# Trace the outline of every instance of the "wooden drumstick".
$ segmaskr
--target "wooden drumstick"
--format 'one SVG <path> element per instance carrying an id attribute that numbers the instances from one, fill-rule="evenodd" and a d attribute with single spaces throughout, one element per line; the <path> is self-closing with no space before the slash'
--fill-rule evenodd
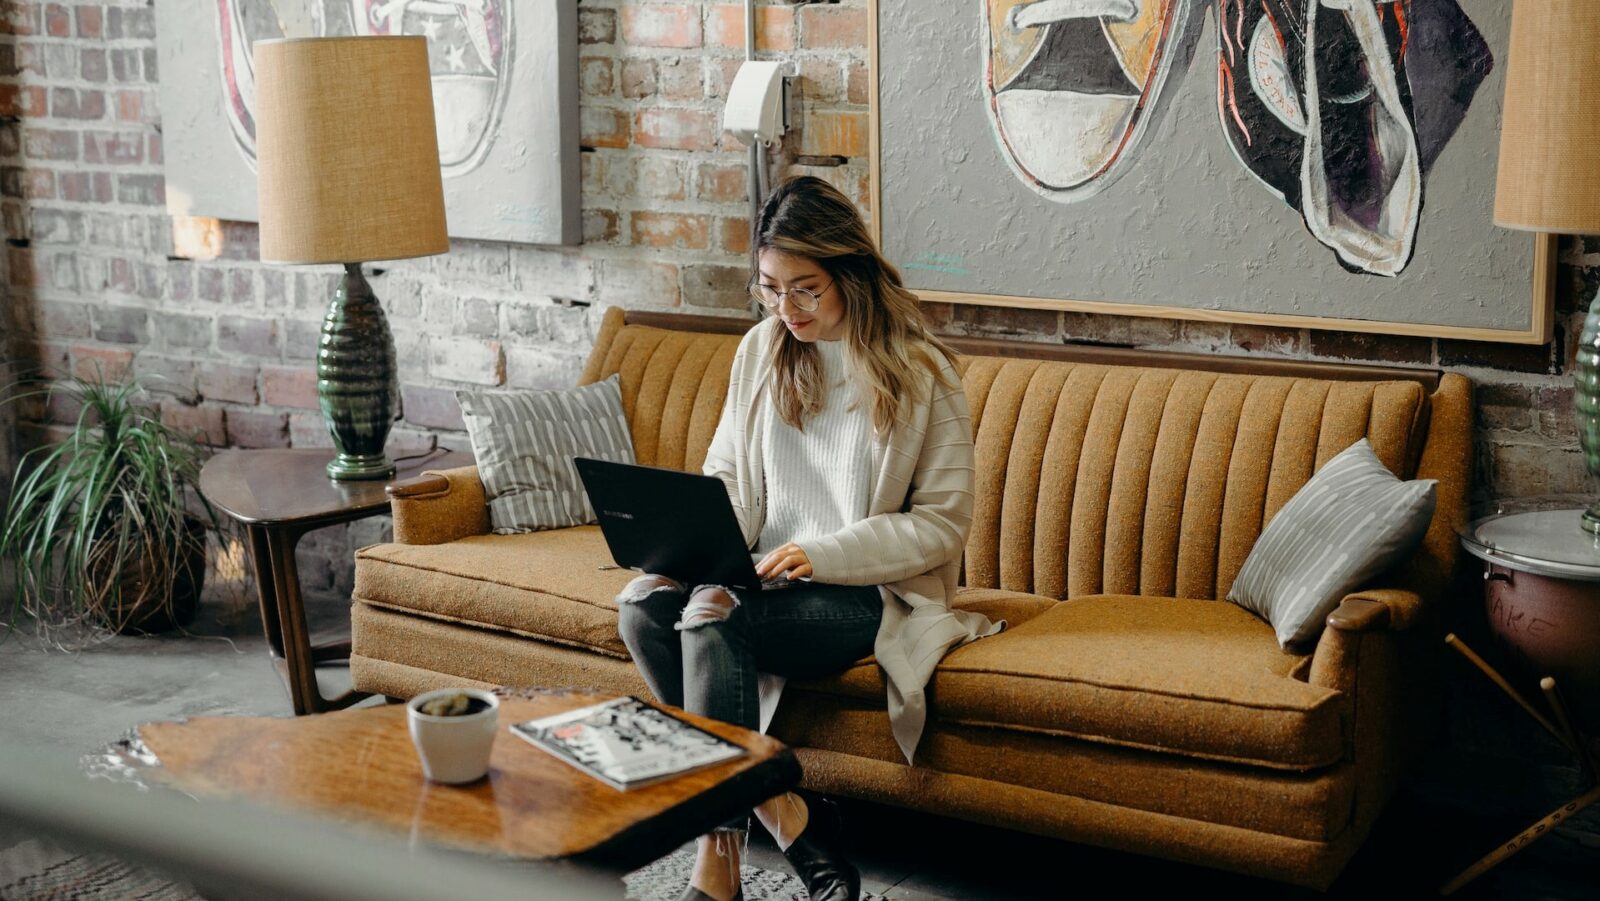
<path id="1" fill-rule="evenodd" d="M 1484 857 L 1450 881 L 1440 891 L 1440 895 L 1449 895 L 1491 868 L 1520 851 L 1560 823 L 1574 815 L 1600 799 L 1600 786 L 1569 802 L 1531 826 L 1513 838 L 1504 842 L 1494 851 Z"/>
<path id="2" fill-rule="evenodd" d="M 1592 756 L 1583 745 L 1583 740 L 1572 724 L 1565 705 L 1562 700 L 1554 678 L 1546 676 L 1541 681 L 1541 688 L 1555 714 L 1557 721 L 1564 731 L 1570 743 L 1575 749 L 1586 780 L 1592 787 L 1595 783 L 1596 775 Z"/>
<path id="3" fill-rule="evenodd" d="M 1497 671 L 1462 642 L 1453 632 L 1445 637 L 1446 643 L 1461 653 L 1519 705 L 1542 726 L 1571 750 L 1580 753 L 1580 749 L 1570 742 L 1566 735 L 1547 718 L 1526 701 Z"/>

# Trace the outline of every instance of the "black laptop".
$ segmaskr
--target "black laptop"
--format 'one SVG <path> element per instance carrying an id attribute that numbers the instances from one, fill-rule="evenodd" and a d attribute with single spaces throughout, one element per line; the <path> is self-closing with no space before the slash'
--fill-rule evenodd
<path id="1" fill-rule="evenodd" d="M 784 577 L 762 580 L 757 574 L 723 483 L 717 478 L 671 469 L 577 457 L 573 460 L 615 562 L 625 568 L 662 575 L 691 585 L 708 584 L 755 590 L 786 587 L 794 583 Z"/>

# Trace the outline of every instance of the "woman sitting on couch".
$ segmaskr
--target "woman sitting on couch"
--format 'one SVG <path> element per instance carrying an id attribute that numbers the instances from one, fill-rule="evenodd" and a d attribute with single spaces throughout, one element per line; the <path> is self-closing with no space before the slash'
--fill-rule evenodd
<path id="1" fill-rule="evenodd" d="M 947 348 L 929 329 L 894 267 L 879 254 L 857 210 L 843 194 L 818 178 L 798 177 L 778 186 L 759 213 L 753 246 L 752 295 L 773 313 L 744 336 L 733 362 L 728 396 L 703 469 L 724 481 L 761 576 L 793 582 L 781 591 L 752 592 L 643 575 L 619 595 L 621 636 L 654 695 L 663 703 L 752 729 L 767 728 L 785 678 L 814 679 L 838 673 L 872 652 L 886 675 L 890 727 L 910 762 L 927 716 L 923 689 L 944 652 L 1004 625 L 949 608 L 972 515 L 973 445 L 965 394 Z M 840 853 L 837 821 L 790 792 L 763 804 L 754 811 L 818 901 L 858 898 L 859 875 Z M 686 899 L 742 899 L 738 873 L 746 821 L 742 818 L 701 839 Z"/>

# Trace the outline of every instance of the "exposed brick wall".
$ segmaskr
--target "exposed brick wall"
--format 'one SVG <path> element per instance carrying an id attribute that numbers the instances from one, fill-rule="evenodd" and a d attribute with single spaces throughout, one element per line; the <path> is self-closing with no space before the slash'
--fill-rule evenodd
<path id="1" fill-rule="evenodd" d="M 16 459 L 14 428 L 16 418 L 14 408 L 10 405 L 2 405 L 0 409 L 0 473 L 8 474 L 14 471 Z M 0 384 L 10 383 L 13 377 L 11 367 L 8 362 L 0 359 Z M 4 505 L 9 495 L 11 480 L 8 476 L 0 479 L 0 509 Z M 9 599 L 10 595 L 0 591 L 0 603 L 4 603 Z"/>
<path id="2" fill-rule="evenodd" d="M 225 223 L 219 259 L 173 260 L 172 226 L 165 214 L 154 12 L 149 3 L 6 3 L 0 47 L 0 214 L 17 355 L 58 371 L 152 374 L 170 379 L 177 397 L 164 403 L 164 416 L 224 444 L 246 447 L 326 444 L 308 374 L 321 313 L 335 276 L 327 270 L 263 266 L 255 260 L 255 226 Z M 559 386 L 575 378 L 596 319 L 589 305 L 621 304 L 721 313 L 742 311 L 747 245 L 744 150 L 718 130 L 722 97 L 742 55 L 742 8 L 736 3 L 588 0 L 580 5 L 584 246 L 571 250 L 458 242 L 450 255 L 396 264 L 374 280 L 391 313 L 401 356 L 407 414 L 394 439 L 402 450 L 424 445 L 434 430 L 460 427 L 449 391 L 460 385 Z M 1146 347 L 1444 366 L 1467 374 L 1480 384 L 1480 494 L 1519 495 L 1584 490 L 1589 482 L 1575 449 L 1567 374 L 1578 313 L 1600 282 L 1599 250 L 1569 239 L 1562 244 L 1557 343 L 1538 348 L 977 307 L 932 307 L 944 331 L 1045 341 L 1078 340 Z M 867 12 L 863 0 L 833 4 L 763 3 L 759 17 L 760 47 L 794 58 L 799 74 L 795 130 L 776 157 L 779 171 L 818 173 L 863 201 L 867 175 Z"/>
<path id="3" fill-rule="evenodd" d="M 145 374 L 170 379 L 162 416 L 223 446 L 325 446 L 310 375 L 320 317 L 337 275 L 334 270 L 261 266 L 254 225 L 223 223 L 218 259 L 174 259 L 172 225 L 165 213 L 155 15 L 149 2 L 6 2 L 0 20 L 0 212 L 12 352 L 54 373 Z M 456 241 L 451 254 L 389 266 L 372 280 L 390 313 L 399 351 L 406 416 L 392 438 L 391 453 L 411 453 L 434 439 L 465 447 L 452 391 L 459 386 L 553 386 L 573 383 L 591 341 L 601 305 L 734 314 L 743 309 L 746 247 L 745 151 L 719 132 L 721 103 L 742 54 L 741 7 L 723 2 L 583 0 L 579 11 L 584 246 L 568 250 Z M 930 306 L 941 330 L 957 333 L 1304 358 L 1445 366 L 1479 383 L 1479 495 L 1526 495 L 1588 488 L 1571 425 L 1569 371 L 1580 310 L 1600 287 L 1600 243 L 1562 241 L 1556 342 L 1537 348 L 979 307 Z M 766 0 L 760 10 L 761 45 L 794 60 L 798 70 L 796 128 L 775 156 L 782 172 L 818 174 L 864 203 L 867 186 L 867 12 L 864 0 L 796 6 Z M 308 589 L 349 592 L 351 548 L 383 537 L 381 521 L 308 535 L 300 553 Z M 69 420 L 75 411 L 57 407 L 26 410 L 24 444 Z"/>

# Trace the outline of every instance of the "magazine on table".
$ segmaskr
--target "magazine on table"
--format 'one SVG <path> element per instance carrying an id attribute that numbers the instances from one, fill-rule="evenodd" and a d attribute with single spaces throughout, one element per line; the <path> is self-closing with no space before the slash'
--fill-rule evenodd
<path id="1" fill-rule="evenodd" d="M 516 735 L 586 773 L 618 789 L 628 789 L 719 763 L 746 754 L 743 748 L 629 695 L 559 714 L 513 724 L 509 728 Z"/>

